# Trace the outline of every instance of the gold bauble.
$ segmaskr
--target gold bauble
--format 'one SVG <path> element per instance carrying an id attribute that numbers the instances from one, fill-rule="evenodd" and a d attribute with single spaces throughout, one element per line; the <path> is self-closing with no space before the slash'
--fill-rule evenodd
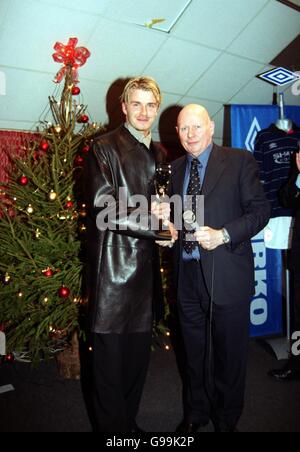
<path id="1" fill-rule="evenodd" d="M 26 210 L 28 214 L 32 214 L 34 211 L 34 210 L 31 204 L 30 203 Z"/>
<path id="2" fill-rule="evenodd" d="M 5 273 L 3 280 L 4 285 L 8 285 L 11 281 L 11 277 L 9 273 Z"/>
<path id="3" fill-rule="evenodd" d="M 62 127 L 60 125 L 56 125 L 54 128 L 55 132 L 58 134 L 62 131 Z"/>
<path id="4" fill-rule="evenodd" d="M 57 216 L 59 220 L 63 221 L 67 219 L 65 212 L 62 211 L 58 213 Z"/>
<path id="5" fill-rule="evenodd" d="M 48 196 L 49 200 L 51 201 L 55 201 L 57 198 L 57 193 L 52 190 L 51 191 Z"/>
<path id="6" fill-rule="evenodd" d="M 79 215 L 84 218 L 87 216 L 87 211 L 83 209 L 79 211 Z"/>

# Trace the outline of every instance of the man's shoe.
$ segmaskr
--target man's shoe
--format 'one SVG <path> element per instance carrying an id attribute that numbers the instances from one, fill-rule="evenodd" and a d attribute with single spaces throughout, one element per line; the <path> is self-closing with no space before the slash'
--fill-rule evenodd
<path id="1" fill-rule="evenodd" d="M 186 433 L 197 433 L 200 428 L 208 425 L 208 422 L 198 423 L 194 423 L 183 421 L 182 421 L 175 431 L 177 433 L 183 434 Z"/>
<path id="2" fill-rule="evenodd" d="M 270 377 L 278 381 L 287 381 L 300 380 L 300 370 L 295 368 L 289 362 L 286 366 L 280 369 L 277 369 L 269 371 L 268 374 Z"/>

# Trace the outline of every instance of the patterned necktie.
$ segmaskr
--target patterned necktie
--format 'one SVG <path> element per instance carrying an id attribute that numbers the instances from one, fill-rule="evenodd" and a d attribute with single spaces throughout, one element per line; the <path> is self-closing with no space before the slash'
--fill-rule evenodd
<path id="1" fill-rule="evenodd" d="M 196 215 L 197 196 L 201 195 L 201 182 L 199 174 L 199 169 L 201 169 L 202 165 L 197 158 L 193 158 L 191 165 L 189 185 L 187 191 L 188 199 L 185 205 L 185 210 L 192 210 L 195 215 Z M 186 236 L 191 236 L 192 232 L 190 229 L 188 232 L 184 226 L 183 233 L 183 245 L 184 249 L 188 254 L 192 254 L 193 250 L 197 248 L 198 244 L 196 241 L 186 240 Z"/>

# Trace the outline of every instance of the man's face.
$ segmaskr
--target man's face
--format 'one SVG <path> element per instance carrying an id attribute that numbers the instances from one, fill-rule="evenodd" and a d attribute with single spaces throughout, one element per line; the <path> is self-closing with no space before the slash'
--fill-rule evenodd
<path id="1" fill-rule="evenodd" d="M 152 92 L 138 89 L 130 91 L 129 96 L 128 102 L 122 103 L 122 107 L 123 111 L 126 116 L 127 122 L 138 131 L 143 133 L 146 137 L 148 135 L 155 120 L 157 116 L 158 112 L 159 106 Z"/>
<path id="2" fill-rule="evenodd" d="M 215 125 L 210 119 L 206 111 L 193 108 L 183 110 L 179 116 L 177 131 L 182 145 L 187 152 L 188 153 L 196 157 L 203 153 L 212 142 L 212 139 L 214 132 Z"/>

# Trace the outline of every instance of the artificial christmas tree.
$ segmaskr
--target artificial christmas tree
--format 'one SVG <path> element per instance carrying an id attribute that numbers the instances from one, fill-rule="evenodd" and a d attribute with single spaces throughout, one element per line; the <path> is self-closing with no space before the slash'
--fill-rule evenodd
<path id="1" fill-rule="evenodd" d="M 66 46 L 56 42 L 54 60 L 64 64 L 56 77 L 55 82 L 65 81 L 59 100 L 53 97 L 48 98 L 54 124 L 44 121 L 42 130 L 38 129 L 38 139 L 31 142 L 23 158 L 13 159 L 9 183 L 1 184 L 0 201 L 0 270 L 1 274 L 0 305 L 0 322 L 6 335 L 7 347 L 7 354 L 25 351 L 31 360 L 37 361 L 54 352 L 65 348 L 67 341 L 79 328 L 79 310 L 84 301 L 82 291 L 82 281 L 83 265 L 80 254 L 82 244 L 81 239 L 85 229 L 85 206 L 80 196 L 81 189 L 80 184 L 84 157 L 89 151 L 93 135 L 101 129 L 100 124 L 90 124 L 85 107 L 77 102 L 79 92 L 77 72 L 90 55 L 87 49 L 80 47 L 76 49 L 77 39 L 72 37 Z"/>

